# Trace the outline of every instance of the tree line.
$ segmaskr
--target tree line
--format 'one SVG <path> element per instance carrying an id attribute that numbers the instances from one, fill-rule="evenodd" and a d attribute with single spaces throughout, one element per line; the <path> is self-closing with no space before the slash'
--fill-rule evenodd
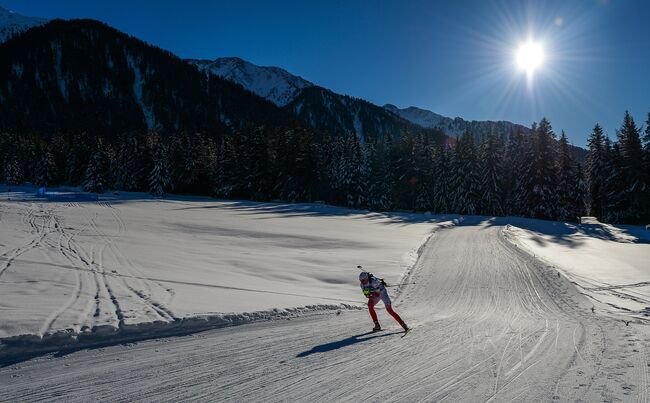
<path id="1" fill-rule="evenodd" d="M 2 165 L 2 181 L 10 184 L 30 182 L 40 186 L 66 185 L 79 186 L 90 192 L 101 192 L 111 189 L 146 191 L 159 196 L 167 192 L 261 201 L 320 202 L 346 207 L 386 211 L 391 210 L 504 216 L 511 215 L 574 222 L 587 212 L 609 222 L 641 222 L 650 218 L 650 114 L 644 138 L 628 112 L 614 142 L 604 135 L 601 127 L 596 125 L 589 140 L 589 153 L 584 167 L 577 161 L 564 132 L 557 138 L 547 118 L 533 125 L 531 133 L 512 132 L 505 141 L 500 135 L 488 135 L 479 144 L 470 131 L 452 141 L 440 142 L 420 133 L 405 131 L 397 138 L 377 138 L 363 142 L 353 133 L 346 137 L 324 135 L 295 121 L 275 127 L 249 127 L 220 136 L 183 132 L 160 135 L 154 131 L 129 133 L 109 138 L 82 133 L 57 135 L 47 139 L 40 136 L 23 136 L 12 133 L 0 133 L 0 161 Z"/>

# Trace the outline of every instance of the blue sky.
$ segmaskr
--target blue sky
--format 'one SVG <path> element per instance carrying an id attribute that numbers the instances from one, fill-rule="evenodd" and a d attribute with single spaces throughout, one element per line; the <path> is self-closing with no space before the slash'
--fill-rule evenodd
<path id="1" fill-rule="evenodd" d="M 528 125 L 544 116 L 548 116 L 557 134 L 563 129 L 574 144 L 584 146 L 594 124 L 599 122 L 613 138 L 627 108 L 640 125 L 645 123 L 650 106 L 650 2 L 642 0 L 530 1 L 414 1 L 338 0 L 210 1 L 156 1 L 0 0 L 0 5 L 25 15 L 53 18 L 95 18 L 185 58 L 212 59 L 223 56 L 238 56 L 257 64 L 280 66 L 315 83 L 339 92 L 366 99 L 380 105 L 391 103 L 400 107 L 417 106 L 448 116 L 479 120 L 507 120 Z M 544 43 L 546 61 L 530 81 L 514 64 L 514 50 L 529 37 Z"/>

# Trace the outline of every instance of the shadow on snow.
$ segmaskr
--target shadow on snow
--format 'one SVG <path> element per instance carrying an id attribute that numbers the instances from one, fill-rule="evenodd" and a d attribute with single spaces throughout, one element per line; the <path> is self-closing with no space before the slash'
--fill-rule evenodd
<path id="1" fill-rule="evenodd" d="M 300 358 L 305 357 L 317 353 L 323 353 L 331 351 L 356 344 L 383 337 L 395 335 L 404 333 L 400 331 L 388 333 L 383 332 L 379 333 L 373 332 L 369 332 L 353 336 L 340 340 L 316 346 L 310 350 L 300 353 L 295 357 Z M 369 337 L 363 337 L 365 336 L 371 336 Z"/>

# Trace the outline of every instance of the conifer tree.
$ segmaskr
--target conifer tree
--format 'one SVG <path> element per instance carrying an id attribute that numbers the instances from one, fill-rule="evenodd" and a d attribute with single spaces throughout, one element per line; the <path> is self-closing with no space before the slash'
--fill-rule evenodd
<path id="1" fill-rule="evenodd" d="M 107 188 L 107 179 L 108 171 L 107 173 L 108 164 L 106 152 L 101 139 L 97 139 L 94 151 L 89 160 L 88 163 L 85 174 L 85 179 L 83 185 L 85 191 L 93 193 L 103 193 Z"/>
<path id="2" fill-rule="evenodd" d="M 167 168 L 167 164 L 165 158 L 165 151 L 162 144 L 157 144 L 153 153 L 153 166 L 149 178 L 149 193 L 156 197 L 160 197 L 164 196 L 166 190 L 169 185 L 169 176 Z"/>
<path id="3" fill-rule="evenodd" d="M 433 148 L 430 143 L 428 137 L 421 134 L 415 136 L 413 155 L 415 163 L 416 194 L 415 211 L 432 211 L 434 201 L 433 193 L 434 188 L 433 165 Z"/>
<path id="4" fill-rule="evenodd" d="M 370 173 L 368 187 L 368 205 L 370 209 L 384 211 L 392 209 L 392 190 L 390 176 L 387 167 L 388 163 L 387 158 L 388 154 L 386 141 L 380 140 L 368 145 L 368 157 Z"/>
<path id="5" fill-rule="evenodd" d="M 527 216 L 535 218 L 552 219 L 556 219 L 556 197 L 557 175 L 556 147 L 555 136 L 549 121 L 545 118 L 543 118 L 536 129 L 531 136 L 531 145 L 528 156 L 530 165 L 528 176 L 525 180 L 525 184 L 527 196 L 525 208 L 525 212 Z"/>
<path id="6" fill-rule="evenodd" d="M 644 198 L 645 202 L 644 209 L 644 218 L 645 222 L 650 222 L 650 111 L 648 117 L 646 121 L 645 134 L 643 138 L 643 152 L 644 156 L 643 159 L 644 163 L 643 167 L 643 171 L 645 174 L 645 189 Z"/>
<path id="7" fill-rule="evenodd" d="M 236 137 L 228 134 L 221 138 L 221 142 L 218 153 L 218 158 L 215 187 L 214 192 L 218 197 L 231 197 L 237 193 L 237 179 L 238 157 L 236 151 Z"/>
<path id="8" fill-rule="evenodd" d="M 623 203 L 622 208 L 622 219 L 627 222 L 638 223 L 640 220 L 644 203 L 643 199 L 645 191 L 645 174 L 643 170 L 643 154 L 639 131 L 631 115 L 626 111 L 623 124 L 621 128 L 617 133 L 618 137 L 619 161 L 620 176 L 622 180 L 620 188 Z"/>
<path id="9" fill-rule="evenodd" d="M 623 190 L 624 180 L 622 177 L 621 160 L 619 145 L 617 142 L 612 143 L 607 135 L 604 141 L 606 174 L 604 185 L 605 191 L 605 195 L 604 222 L 620 222 L 624 218 L 626 201 Z"/>
<path id="10" fill-rule="evenodd" d="M 458 139 L 453 155 L 452 171 L 450 189 L 452 196 L 452 212 L 473 215 L 478 213 L 481 194 L 480 193 L 480 179 L 478 169 L 478 159 L 475 141 L 472 133 L 467 131 Z"/>
<path id="11" fill-rule="evenodd" d="M 483 214 L 500 216 L 504 214 L 502 184 L 503 176 L 502 172 L 503 146 L 501 137 L 490 133 L 486 138 L 481 146 L 479 159 L 480 179 L 480 212 Z"/>
<path id="12" fill-rule="evenodd" d="M 57 172 L 57 168 L 52 153 L 48 150 L 44 150 L 36 168 L 36 185 L 44 187 L 50 186 L 55 183 L 58 175 Z"/>
<path id="13" fill-rule="evenodd" d="M 451 151 L 447 148 L 443 146 L 439 146 L 434 149 L 432 157 L 433 159 L 433 168 L 431 176 L 433 181 L 432 194 L 432 208 L 434 213 L 438 214 L 451 212 L 450 185 L 451 163 L 450 155 Z"/>
<path id="14" fill-rule="evenodd" d="M 608 176 L 607 167 L 607 153 L 602 129 L 600 125 L 596 124 L 588 140 L 589 152 L 587 156 L 586 169 L 586 178 L 588 189 L 588 198 L 589 214 L 599 218 L 604 218 L 604 214 L 606 205 L 606 195 L 605 182 Z"/>
<path id="15" fill-rule="evenodd" d="M 352 133 L 344 143 L 344 150 L 341 169 L 342 179 L 342 185 L 345 196 L 345 202 L 346 206 L 354 208 L 361 208 L 366 206 L 366 188 L 369 174 L 366 153 L 356 133 Z"/>
<path id="16" fill-rule="evenodd" d="M 22 175 L 19 163 L 17 157 L 12 155 L 8 155 L 4 166 L 3 175 L 3 179 L 4 183 L 11 185 L 16 185 L 22 183 Z"/>
<path id="17" fill-rule="evenodd" d="M 270 168 L 268 151 L 264 128 L 260 127 L 252 129 L 246 129 L 239 134 L 241 138 L 241 146 L 239 152 L 241 156 L 240 173 L 240 184 L 241 196 L 245 198 L 251 198 L 255 200 L 265 200 L 268 194 L 269 184 L 269 168 Z"/>
<path id="18" fill-rule="evenodd" d="M 517 130 L 512 132 L 509 137 L 505 153 L 503 174 L 504 187 L 505 191 L 504 214 L 509 215 L 524 215 L 524 210 L 525 202 L 528 196 L 526 192 L 525 181 L 528 175 L 530 165 L 526 159 L 528 154 L 528 142 L 521 131 Z"/>
<path id="19" fill-rule="evenodd" d="M 578 221 L 581 210 L 577 202 L 579 198 L 578 194 L 579 190 L 579 176 L 577 164 L 570 150 L 566 134 L 562 130 L 558 146 L 558 173 L 557 196 L 557 218 L 562 221 Z"/>

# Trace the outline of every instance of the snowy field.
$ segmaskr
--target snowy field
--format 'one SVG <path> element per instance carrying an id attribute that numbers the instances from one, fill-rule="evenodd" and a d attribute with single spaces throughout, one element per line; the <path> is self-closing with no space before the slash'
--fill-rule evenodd
<path id="1" fill-rule="evenodd" d="M 508 239 L 524 248 L 535 256 L 558 270 L 577 286 L 579 290 L 589 297 L 598 311 L 629 316 L 636 319 L 650 320 L 650 232 L 642 226 L 611 225 L 594 222 L 586 224 L 574 224 L 516 218 L 509 218 L 505 220 L 510 224 L 505 231 Z"/>
<path id="2" fill-rule="evenodd" d="M 512 234 L 508 221 L 532 232 L 531 225 L 545 224 L 534 220 L 496 219 L 465 217 L 452 226 L 439 229 L 428 239 L 399 294 L 392 294 L 395 308 L 412 329 L 407 335 L 384 310 L 377 313 L 385 332 L 370 333 L 372 323 L 366 310 L 342 310 L 340 314 L 305 315 L 287 320 L 260 321 L 243 326 L 224 327 L 177 337 L 156 338 L 0 362 L 0 400 L 86 402 L 90 396 L 99 401 L 164 401 L 285 402 L 289 401 L 474 402 L 576 402 L 647 402 L 650 385 L 650 330 L 645 321 L 635 320 L 626 325 L 618 318 L 591 311 L 594 304 L 566 276 L 558 275 L 558 269 L 535 258 Z M 265 212 L 256 219 L 277 219 L 277 213 Z M 265 205 L 246 204 L 246 214 Z M 406 224 L 390 222 L 387 226 L 395 231 Z M 167 202 L 151 203 L 151 213 L 162 219 L 154 206 Z M 308 217 L 287 215 L 283 223 Z M 348 221 L 367 220 L 348 215 Z M 123 215 L 129 209 L 117 205 Z M 351 295 L 359 292 L 350 284 Z M 322 226 L 326 217 L 317 217 Z"/>
<path id="3" fill-rule="evenodd" d="M 141 193 L 104 194 L 98 198 L 73 190 L 57 189 L 38 196 L 35 188 L 0 186 L 0 338 L 5 340 L 46 339 L 64 341 L 77 335 L 111 337 L 117 330 L 147 332 L 170 324 L 188 326 L 230 323 L 317 310 L 360 306 L 364 299 L 357 285 L 358 264 L 385 277 L 390 284 L 397 284 L 416 260 L 418 249 L 446 218 L 407 214 L 378 214 L 319 205 L 240 202 L 191 197 L 172 197 L 158 200 Z"/>

